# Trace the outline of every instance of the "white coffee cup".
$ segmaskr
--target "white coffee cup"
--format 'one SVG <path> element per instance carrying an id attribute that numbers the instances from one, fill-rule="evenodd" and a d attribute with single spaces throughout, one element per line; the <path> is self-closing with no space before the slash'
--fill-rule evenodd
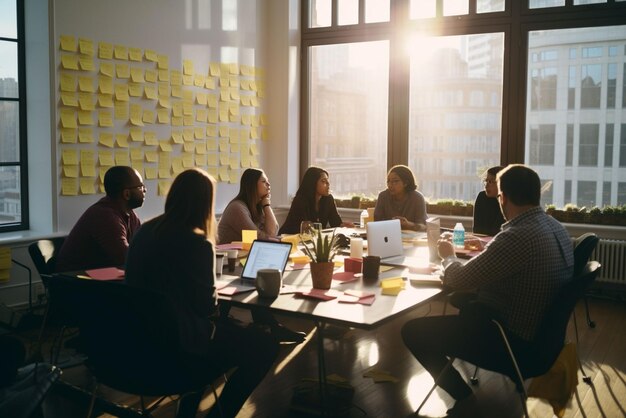
<path id="1" fill-rule="evenodd" d="M 216 261 L 215 262 L 215 272 L 218 277 L 222 274 L 223 270 L 224 258 L 226 257 L 226 253 L 220 252 L 216 252 L 215 257 Z"/>
<path id="2" fill-rule="evenodd" d="M 257 276 L 255 284 L 256 285 L 256 289 L 260 297 L 267 298 L 275 298 L 279 295 L 282 284 L 282 274 L 280 270 L 276 269 L 259 269 L 257 272 Z"/>
<path id="3" fill-rule="evenodd" d="M 354 238 L 350 238 L 350 257 L 353 258 L 362 258 L 363 256 L 363 239 L 361 238 L 356 238 L 352 237 Z"/>

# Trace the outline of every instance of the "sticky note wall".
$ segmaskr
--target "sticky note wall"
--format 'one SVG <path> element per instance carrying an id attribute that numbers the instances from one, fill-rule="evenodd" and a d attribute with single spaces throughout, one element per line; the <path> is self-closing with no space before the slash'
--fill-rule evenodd
<path id="1" fill-rule="evenodd" d="M 252 66 L 218 62 L 197 62 L 183 58 L 180 66 L 170 65 L 170 57 L 153 50 L 126 45 L 120 45 L 62 34 L 59 41 L 58 89 L 57 93 L 60 194 L 66 196 L 102 193 L 104 172 L 113 165 L 130 165 L 141 173 L 147 185 L 161 195 L 165 195 L 173 178 L 186 168 L 197 167 L 205 169 L 221 182 L 238 183 L 242 169 L 250 167 L 259 167 L 259 142 L 269 138 L 267 118 L 262 112 L 265 93 L 262 69 Z"/>

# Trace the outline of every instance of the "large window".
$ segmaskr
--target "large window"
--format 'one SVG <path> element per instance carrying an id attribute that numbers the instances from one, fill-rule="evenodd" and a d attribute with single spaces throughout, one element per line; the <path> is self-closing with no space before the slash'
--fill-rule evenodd
<path id="1" fill-rule="evenodd" d="M 25 139 L 25 96 L 23 64 L 23 2 L 15 0 L 0 0 L 0 231 L 23 229 L 28 227 L 27 209 Z"/>
<path id="2" fill-rule="evenodd" d="M 415 173 L 421 190 L 429 200 L 450 198 L 472 201 L 481 187 L 479 175 L 493 164 L 526 163 L 538 171 L 544 185 L 541 203 L 598 205 L 617 204 L 623 200 L 623 189 L 612 185 L 626 183 L 626 45 L 626 1 L 597 2 L 554 0 L 435 0 L 349 1 L 309 0 L 304 12 L 302 41 L 303 57 L 303 87 L 302 144 L 309 154 L 305 164 L 316 164 L 329 167 L 335 195 L 365 194 L 376 195 L 384 186 L 385 169 L 395 164 L 408 164 Z M 350 49 L 357 45 L 368 50 L 367 59 L 356 66 Z M 339 165 L 349 171 L 361 167 L 359 174 L 340 176 Z M 334 96 L 332 112 L 324 103 L 331 92 Z M 360 101 L 351 113 L 344 108 L 352 101 Z M 331 114 L 334 124 L 322 119 L 321 111 Z M 362 147 L 354 151 L 354 137 L 359 137 Z M 339 128 L 349 131 L 342 136 Z M 377 14 L 370 5 L 377 4 Z"/>

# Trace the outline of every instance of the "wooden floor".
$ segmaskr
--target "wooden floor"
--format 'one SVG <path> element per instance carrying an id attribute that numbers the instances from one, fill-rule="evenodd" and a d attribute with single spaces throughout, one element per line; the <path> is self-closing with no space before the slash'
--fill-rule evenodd
<path id="1" fill-rule="evenodd" d="M 343 380 L 355 389 L 347 417 L 405 417 L 417 407 L 432 385 L 432 379 L 409 353 L 402 343 L 399 332 L 401 326 L 409 318 L 442 313 L 442 303 L 434 302 L 373 331 L 331 328 L 325 341 L 327 372 L 331 380 Z M 591 314 L 596 324 L 595 328 L 588 327 L 584 320 L 584 305 L 580 303 L 576 310 L 580 335 L 579 353 L 586 371 L 592 379 L 592 385 L 588 385 L 580 379 L 575 395 L 570 402 L 564 417 L 626 417 L 626 304 L 612 300 L 589 299 Z M 309 416 L 291 409 L 294 387 L 312 384 L 305 379 L 317 377 L 317 343 L 312 324 L 283 318 L 278 318 L 292 328 L 310 332 L 306 342 L 296 346 L 282 346 L 280 358 L 275 368 L 251 396 L 237 417 L 292 417 Z M 422 416 L 489 417 L 522 417 L 523 413 L 520 401 L 512 383 L 506 377 L 481 370 L 479 385 L 475 386 L 476 402 L 460 413 L 445 415 L 454 402 L 445 392 L 437 389 L 421 411 Z M 45 416 L 71 418 L 85 415 L 84 405 L 77 405 L 61 395 L 53 395 L 46 400 Z M 530 398 L 527 403 L 531 417 L 553 417 L 552 407 L 542 399 Z M 74 383 L 88 385 L 88 374 L 81 366 L 65 370 L 63 379 Z M 167 400 L 153 416 L 157 418 L 174 418 L 175 402 Z M 104 389 L 105 394 L 113 399 L 137 404 L 138 398 Z M 208 392 L 196 417 L 202 417 L 215 401 L 213 395 Z M 373 378 L 364 376 L 369 370 L 388 376 L 389 382 L 376 383 Z M 469 377 L 474 367 L 460 362 L 457 367 Z M 250 318 L 247 312 L 235 310 L 235 314 L 244 319 Z M 574 340 L 573 321 L 570 321 L 569 338 Z"/>

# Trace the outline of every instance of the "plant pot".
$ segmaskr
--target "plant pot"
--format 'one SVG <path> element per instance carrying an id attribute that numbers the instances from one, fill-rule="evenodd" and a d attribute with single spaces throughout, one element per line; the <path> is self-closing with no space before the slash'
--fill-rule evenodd
<path id="1" fill-rule="evenodd" d="M 331 284 L 334 267 L 334 262 L 310 262 L 311 275 L 312 279 L 312 284 L 314 289 L 329 289 Z"/>

